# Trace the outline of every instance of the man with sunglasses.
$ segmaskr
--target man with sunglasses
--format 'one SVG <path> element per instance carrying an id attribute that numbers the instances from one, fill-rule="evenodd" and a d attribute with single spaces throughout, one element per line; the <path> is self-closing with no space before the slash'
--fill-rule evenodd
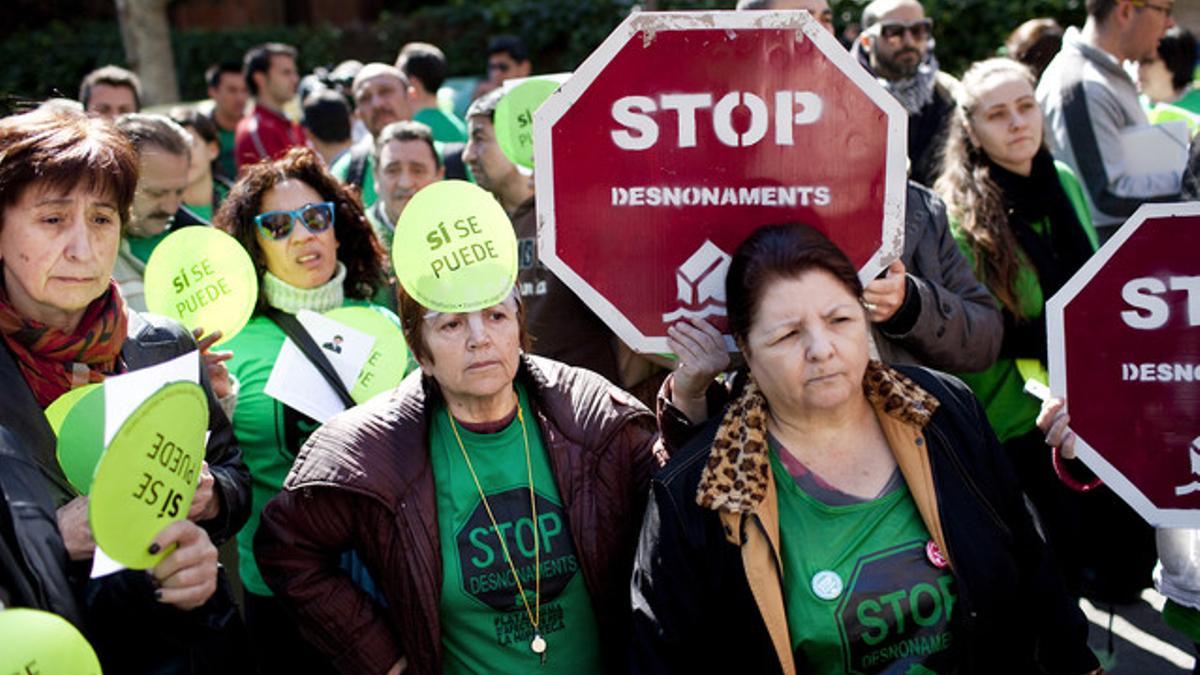
<path id="1" fill-rule="evenodd" d="M 922 5 L 915 0 L 876 0 L 865 7 L 862 18 L 863 32 L 851 52 L 902 105 L 909 114 L 908 137 L 908 155 L 910 162 L 910 178 L 925 186 L 932 186 L 940 171 L 939 160 L 947 135 L 948 126 L 954 107 L 954 93 L 958 87 L 957 80 L 941 71 L 933 54 L 932 21 L 926 17 Z"/>
<path id="2" fill-rule="evenodd" d="M 1123 62 L 1146 60 L 1155 57 L 1159 41 L 1173 25 L 1174 0 L 1086 0 L 1088 17 L 1083 28 L 1071 27 L 1065 32 L 1062 49 L 1047 68 L 1037 90 L 1037 97 L 1046 117 L 1046 142 L 1055 158 L 1068 164 L 1082 178 L 1095 226 L 1104 241 L 1144 202 L 1177 201 L 1184 166 L 1163 165 L 1145 173 L 1129 173 L 1124 135 L 1149 124 L 1138 98 L 1137 85 L 1123 67 Z"/>

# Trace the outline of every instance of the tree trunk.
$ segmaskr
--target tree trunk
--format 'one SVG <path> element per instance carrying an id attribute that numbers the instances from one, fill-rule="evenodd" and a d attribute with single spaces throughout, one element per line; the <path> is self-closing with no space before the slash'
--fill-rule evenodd
<path id="1" fill-rule="evenodd" d="M 127 61 L 130 67 L 140 77 L 143 91 L 141 102 L 143 106 L 171 103 L 179 100 L 179 92 L 170 40 L 170 31 L 166 9 L 169 0 L 116 0 L 116 7 Z"/>

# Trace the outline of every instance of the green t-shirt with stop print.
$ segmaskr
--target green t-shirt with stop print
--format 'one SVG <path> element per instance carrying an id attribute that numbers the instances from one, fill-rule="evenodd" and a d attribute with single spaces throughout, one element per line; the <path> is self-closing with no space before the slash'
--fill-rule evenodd
<path id="1" fill-rule="evenodd" d="M 929 549 L 929 534 L 905 484 L 876 499 L 836 506 L 823 503 L 804 490 L 790 474 L 777 454 L 785 451 L 772 443 L 771 460 L 777 491 L 785 601 L 790 636 L 798 670 L 810 673 L 893 673 L 909 675 L 944 675 L 957 671 L 957 659 L 950 619 L 957 596 L 954 576 Z"/>
<path id="2" fill-rule="evenodd" d="M 547 644 L 545 667 L 531 648 L 533 629 L 499 539 L 457 441 L 444 405 L 437 411 L 430 432 L 431 455 L 435 479 L 443 572 L 440 606 L 445 673 L 598 673 L 602 670 L 596 623 L 560 496 L 554 481 L 540 434 L 523 388 L 516 386 L 526 429 L 517 418 L 497 433 L 473 433 L 458 425 L 458 431 L 521 581 L 530 609 L 537 615 L 536 588 L 535 537 L 540 537 L 541 592 L 539 629 Z M 527 429 L 537 512 L 537 528 L 532 517 L 524 436 Z"/>

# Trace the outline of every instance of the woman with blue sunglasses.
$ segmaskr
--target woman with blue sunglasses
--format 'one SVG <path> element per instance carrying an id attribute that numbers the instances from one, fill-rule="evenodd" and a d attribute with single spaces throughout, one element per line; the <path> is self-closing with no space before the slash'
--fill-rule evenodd
<path id="1" fill-rule="evenodd" d="M 263 392 L 286 336 L 280 322 L 304 309 L 320 313 L 344 306 L 374 306 L 370 300 L 387 285 L 384 249 L 374 234 L 356 197 L 326 171 L 320 159 L 309 149 L 299 147 L 278 160 L 248 167 L 225 201 L 215 219 L 216 225 L 239 240 L 250 254 L 258 273 L 260 293 L 256 315 L 227 346 L 235 355 L 229 366 L 241 385 L 234 425 L 252 475 L 253 502 L 250 520 L 238 536 L 239 571 L 245 591 L 246 620 L 262 672 L 333 672 L 328 663 L 308 645 L 276 602 L 260 574 L 252 548 L 262 506 L 280 490 L 299 448 L 319 423 Z M 398 319 L 384 307 L 376 308 L 398 324 Z"/>

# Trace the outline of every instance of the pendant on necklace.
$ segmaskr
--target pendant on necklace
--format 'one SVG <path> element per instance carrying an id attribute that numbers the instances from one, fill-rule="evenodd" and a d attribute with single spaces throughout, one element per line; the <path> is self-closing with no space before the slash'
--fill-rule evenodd
<path id="1" fill-rule="evenodd" d="M 535 632 L 530 644 L 530 650 L 541 657 L 543 665 L 545 661 L 545 655 L 548 645 L 546 641 L 539 632 Z"/>

